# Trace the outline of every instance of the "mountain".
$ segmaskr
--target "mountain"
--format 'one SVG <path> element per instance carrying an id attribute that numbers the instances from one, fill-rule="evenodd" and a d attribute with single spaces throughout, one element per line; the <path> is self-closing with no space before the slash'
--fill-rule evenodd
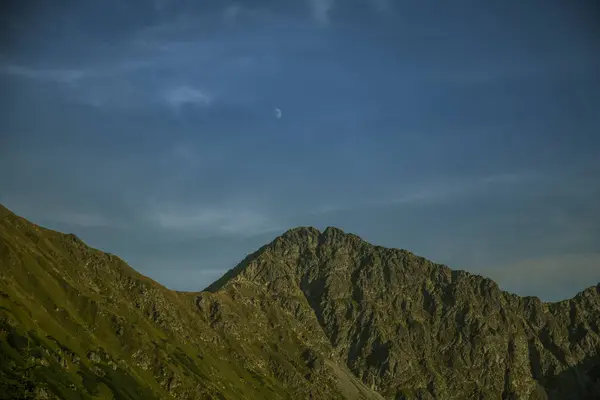
<path id="1" fill-rule="evenodd" d="M 501 291 L 493 281 L 461 271 L 454 271 L 403 250 L 388 249 L 368 244 L 355 235 L 347 234 L 336 228 L 327 228 L 323 233 L 311 228 L 301 228 L 287 232 L 207 289 L 214 292 L 226 290 L 232 292 L 257 288 L 273 296 L 281 308 L 294 312 L 294 299 L 304 297 L 319 321 L 337 356 L 363 381 L 387 398 L 450 399 L 484 399 L 503 398 L 528 399 L 531 394 L 540 398 L 600 398 L 600 285 L 587 289 L 571 300 L 550 304 L 531 297 L 524 298 Z"/>
<path id="2" fill-rule="evenodd" d="M 374 246 L 338 229 L 295 228 L 252 254 L 201 293 L 173 292 L 134 271 L 117 257 L 90 248 L 73 235 L 64 235 L 35 225 L 0 208 L 0 355 L 0 394 L 8 398 L 85 398 L 150 399 L 154 398 L 211 399 L 600 399 L 600 283 L 561 303 L 544 303 L 536 298 L 516 296 L 500 290 L 494 281 L 431 262 L 407 251 Z"/>
<path id="3" fill-rule="evenodd" d="M 344 364 L 332 356 L 334 352 L 313 313 L 312 323 L 305 324 L 285 311 L 274 306 L 270 296 L 248 292 L 184 293 L 172 291 L 137 273 L 116 256 L 90 248 L 74 235 L 67 235 L 42 228 L 0 207 L 0 360 L 0 399 L 44 398 L 73 399 L 111 398 L 120 399 L 357 399 L 374 400 L 382 397 L 355 377 Z"/>

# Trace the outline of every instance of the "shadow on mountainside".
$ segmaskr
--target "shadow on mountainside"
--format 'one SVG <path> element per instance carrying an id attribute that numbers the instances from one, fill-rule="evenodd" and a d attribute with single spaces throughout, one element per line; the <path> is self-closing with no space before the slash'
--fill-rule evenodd
<path id="1" fill-rule="evenodd" d="M 551 376 L 545 378 L 543 384 L 546 394 L 541 391 L 531 398 L 531 400 L 540 400 L 544 399 L 553 400 L 596 400 L 600 399 L 600 355 L 596 355 L 587 358 L 582 362 L 565 370 L 557 375 Z"/>

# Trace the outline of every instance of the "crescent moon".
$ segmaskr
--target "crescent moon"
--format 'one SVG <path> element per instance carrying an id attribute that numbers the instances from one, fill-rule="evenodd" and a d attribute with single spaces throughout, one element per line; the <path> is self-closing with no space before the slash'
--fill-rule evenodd
<path id="1" fill-rule="evenodd" d="M 278 120 L 279 119 L 282 117 L 282 112 L 279 108 L 275 108 L 274 110 L 275 114 L 275 116 Z"/>

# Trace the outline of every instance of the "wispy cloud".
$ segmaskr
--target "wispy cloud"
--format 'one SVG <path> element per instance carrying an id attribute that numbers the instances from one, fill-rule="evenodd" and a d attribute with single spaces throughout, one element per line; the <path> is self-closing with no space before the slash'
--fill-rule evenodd
<path id="1" fill-rule="evenodd" d="M 435 184 L 431 184 L 420 190 L 402 196 L 389 198 L 380 202 L 372 202 L 375 204 L 396 204 L 444 199 L 459 196 L 469 195 L 493 186 L 517 184 L 534 179 L 539 175 L 532 171 L 523 171 L 521 172 L 494 174 L 472 179 L 459 179 L 454 181 L 451 179 Z"/>
<path id="2" fill-rule="evenodd" d="M 330 17 L 329 15 L 335 3 L 335 0 L 309 0 L 309 5 L 313 18 L 319 23 L 323 25 L 327 25 L 330 21 Z"/>
<path id="3" fill-rule="evenodd" d="M 48 215 L 49 220 L 63 224 L 81 227 L 87 227 L 91 228 L 106 227 L 116 228 L 120 225 L 101 215 L 88 213 L 72 212 L 59 212 Z"/>
<path id="4" fill-rule="evenodd" d="M 155 11 L 160 12 L 162 11 L 168 6 L 169 0 L 154 0 L 153 4 L 154 8 Z"/>
<path id="5" fill-rule="evenodd" d="M 50 225 L 57 224 L 64 225 L 76 228 L 78 227 L 89 228 L 120 228 L 123 226 L 116 221 L 102 214 L 93 212 L 62 209 L 59 207 L 54 207 L 50 209 L 46 208 L 42 211 L 38 208 L 31 205 L 27 200 L 23 201 L 17 197 L 15 198 L 8 198 L 4 197 L 0 199 L 0 203 L 6 205 L 18 214 L 32 221 Z"/>
<path id="6" fill-rule="evenodd" d="M 86 73 L 84 70 L 74 69 L 41 69 L 12 65 L 0 66 L 0 72 L 4 74 L 11 75 L 28 79 L 61 83 L 72 83 L 77 81 L 84 77 Z"/>
<path id="7" fill-rule="evenodd" d="M 226 23 L 234 23 L 242 12 L 243 9 L 241 5 L 237 4 L 235 4 L 227 6 L 223 12 L 223 17 Z"/>
<path id="8" fill-rule="evenodd" d="M 328 25 L 330 22 L 330 14 L 335 5 L 335 0 L 308 0 L 312 16 L 319 24 L 324 25 Z M 389 13 L 392 9 L 392 4 L 390 0 L 367 0 L 375 11 L 382 13 Z"/>
<path id="9" fill-rule="evenodd" d="M 406 190 L 396 196 L 388 194 L 383 196 L 379 199 L 366 200 L 348 204 L 339 204 L 320 207 L 309 214 L 316 215 L 337 212 L 344 212 L 373 207 L 378 206 L 388 206 L 432 202 L 456 198 L 458 196 L 467 196 L 479 191 L 495 186 L 517 184 L 533 179 L 538 176 L 535 172 L 518 172 L 514 173 L 495 174 L 469 180 L 461 179 L 453 181 L 449 179 L 443 182 L 432 183 L 422 186 Z"/>
<path id="10" fill-rule="evenodd" d="M 33 65 L 16 65 L 12 64 L 0 65 L 0 73 L 34 80 L 69 84 L 79 82 L 87 79 L 100 78 L 110 78 L 118 75 L 137 72 L 142 69 L 155 67 L 155 60 L 143 59 L 126 59 L 92 67 L 82 67 L 76 68 L 65 66 L 50 69 L 40 67 Z"/>
<path id="11" fill-rule="evenodd" d="M 391 10 L 391 0 L 369 0 L 372 5 L 376 11 L 383 13 L 390 12 Z"/>
<path id="12" fill-rule="evenodd" d="M 178 112 L 185 105 L 202 106 L 212 105 L 214 99 L 212 95 L 194 85 L 184 84 L 164 87 L 148 80 L 143 72 L 166 68 L 172 71 L 179 70 L 184 70 L 178 63 L 181 59 L 169 61 L 169 58 L 153 54 L 137 55 L 109 63 L 83 68 L 75 68 L 63 67 L 55 69 L 46 69 L 33 66 L 11 65 L 0 65 L 0 74 L 41 82 L 55 83 L 64 85 L 64 95 L 73 98 L 81 103 L 97 107 L 120 108 L 135 108 L 151 106 L 167 106 Z M 186 61 L 187 65 L 191 65 L 191 59 Z M 185 59 L 184 54 L 177 55 Z"/>
<path id="13" fill-rule="evenodd" d="M 198 106 L 207 106 L 211 104 L 213 100 L 208 94 L 200 90 L 190 86 L 180 86 L 167 90 L 165 97 L 166 102 L 174 109 L 179 110 L 183 106 L 187 104 Z"/>
<path id="14" fill-rule="evenodd" d="M 151 224 L 163 229 L 182 231 L 192 231 L 199 234 L 214 235 L 240 235 L 244 236 L 265 233 L 282 229 L 275 224 L 271 217 L 261 212 L 247 208 L 228 207 L 173 205 L 161 205 L 155 204 L 146 211 L 147 219 Z"/>

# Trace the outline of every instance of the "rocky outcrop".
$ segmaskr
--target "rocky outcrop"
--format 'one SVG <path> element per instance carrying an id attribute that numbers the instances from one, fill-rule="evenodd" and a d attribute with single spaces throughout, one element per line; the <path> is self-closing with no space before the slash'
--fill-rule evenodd
<path id="1" fill-rule="evenodd" d="M 561 399 L 600 395 L 598 391 L 599 369 L 593 362 L 600 353 L 600 285 L 588 289 L 570 300 L 552 304 L 530 297 L 524 298 L 504 292 L 491 280 L 431 262 L 405 250 L 387 249 L 366 243 L 358 237 L 332 227 L 320 232 L 313 228 L 299 228 L 287 232 L 209 288 L 212 292 L 242 285 L 258 285 L 277 296 L 278 304 L 284 308 L 300 302 L 298 293 L 302 292 L 334 349 L 336 358 L 343 361 L 362 381 L 388 398 L 442 399 L 489 398 L 528 399 L 533 396 Z"/>

